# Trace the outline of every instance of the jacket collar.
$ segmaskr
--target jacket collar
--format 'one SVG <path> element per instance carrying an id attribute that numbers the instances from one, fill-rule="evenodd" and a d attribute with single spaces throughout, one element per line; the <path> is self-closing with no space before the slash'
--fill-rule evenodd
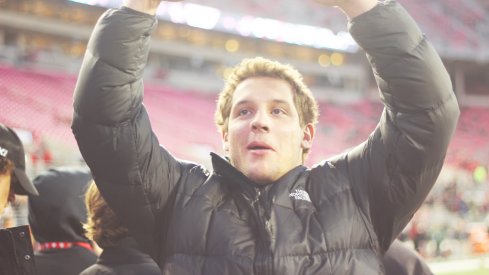
<path id="1" fill-rule="evenodd" d="M 306 169 L 306 167 L 302 165 L 297 166 L 288 172 L 276 181 L 265 184 L 264 185 L 255 183 L 238 170 L 226 160 L 214 153 L 211 153 L 211 158 L 214 171 L 215 174 L 224 178 L 224 183 L 228 184 L 232 191 L 238 189 L 242 192 L 249 198 L 254 198 L 258 190 L 266 193 L 272 201 L 279 200 L 281 205 L 288 207 L 290 207 L 290 200 L 288 196 L 291 190 L 295 185 L 296 182 Z"/>

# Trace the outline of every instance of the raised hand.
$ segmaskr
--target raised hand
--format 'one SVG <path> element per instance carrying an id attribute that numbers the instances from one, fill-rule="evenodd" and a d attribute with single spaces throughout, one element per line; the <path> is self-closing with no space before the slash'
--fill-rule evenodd
<path id="1" fill-rule="evenodd" d="M 313 0 L 316 2 L 325 6 L 338 7 L 350 18 L 355 17 L 371 9 L 377 5 L 378 0 Z"/>
<path id="2" fill-rule="evenodd" d="M 124 0 L 124 1 L 123 5 L 130 8 L 141 12 L 146 13 L 153 15 L 155 14 L 158 7 L 161 2 L 180 2 L 184 0 Z"/>
<path id="3" fill-rule="evenodd" d="M 343 3 L 351 1 L 352 0 L 314 0 L 315 2 L 328 6 L 339 6 Z"/>

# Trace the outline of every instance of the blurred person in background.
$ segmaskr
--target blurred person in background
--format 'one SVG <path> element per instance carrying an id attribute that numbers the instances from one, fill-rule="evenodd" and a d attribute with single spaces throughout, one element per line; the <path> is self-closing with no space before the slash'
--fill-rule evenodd
<path id="1" fill-rule="evenodd" d="M 61 167 L 41 172 L 32 182 L 39 192 L 39 197 L 29 196 L 28 200 L 29 214 L 28 219 L 38 248 L 34 255 L 36 263 L 38 275 L 76 275 L 96 261 L 97 257 L 91 242 L 86 236 L 82 225 L 87 219 L 87 212 L 84 202 L 84 194 L 91 179 L 90 173 L 84 169 Z"/>
<path id="2" fill-rule="evenodd" d="M 103 250 L 96 263 L 83 271 L 80 275 L 160 275 L 161 272 L 158 266 L 151 257 L 140 250 L 136 242 L 129 234 L 128 229 L 122 226 L 117 216 L 106 203 L 93 181 L 86 192 L 85 202 L 88 213 L 88 217 L 87 222 L 84 226 L 87 232 L 87 236 L 96 243 Z"/>
<path id="3" fill-rule="evenodd" d="M 3 213 L 6 206 L 15 201 L 15 194 L 37 196 L 38 192 L 27 176 L 25 169 L 25 155 L 23 146 L 17 134 L 10 128 L 0 123 L 0 217 Z M 19 275 L 36 274 L 31 237 L 29 227 L 25 225 L 21 226 L 8 228 L 0 228 L 0 275 Z"/>
<path id="4" fill-rule="evenodd" d="M 216 123 L 221 133 L 226 159 L 212 153 L 212 173 L 200 165 L 176 159 L 158 142 L 143 104 L 143 74 L 150 48 L 150 37 L 157 24 L 155 16 L 160 0 L 126 0 L 122 7 L 108 10 L 99 20 L 93 31 L 76 85 L 72 128 L 83 156 L 93 173 L 99 189 L 106 201 L 146 252 L 157 261 L 164 274 L 383 274 L 382 256 L 423 202 L 439 175 L 449 142 L 454 132 L 459 112 L 449 76 L 438 55 L 406 11 L 396 2 L 379 2 L 375 0 L 315 1 L 326 6 L 338 6 L 349 18 L 350 33 L 366 52 L 373 69 L 385 107 L 378 126 L 365 142 L 347 152 L 310 168 L 303 165 L 312 145 L 318 113 L 316 101 L 295 68 L 263 58 L 246 59 L 233 69 L 217 102 Z M 175 134 L 173 129 L 168 129 L 167 135 Z"/>

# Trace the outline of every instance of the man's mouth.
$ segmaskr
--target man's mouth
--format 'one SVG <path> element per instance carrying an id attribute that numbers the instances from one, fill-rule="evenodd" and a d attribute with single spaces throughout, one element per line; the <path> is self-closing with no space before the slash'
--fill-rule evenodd
<path id="1" fill-rule="evenodd" d="M 273 148 L 267 144 L 266 143 L 256 142 L 251 142 L 247 147 L 248 150 L 273 150 Z"/>

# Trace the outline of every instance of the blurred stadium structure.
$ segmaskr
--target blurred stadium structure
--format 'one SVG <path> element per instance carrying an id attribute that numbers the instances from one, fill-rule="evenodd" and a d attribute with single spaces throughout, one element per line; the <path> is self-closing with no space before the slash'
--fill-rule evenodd
<path id="1" fill-rule="evenodd" d="M 268 1 L 246 0 L 234 1 L 203 0 L 162 4 L 158 14 L 160 21 L 154 36 L 146 77 L 145 103 L 150 113 L 154 129 L 162 143 L 179 157 L 208 164 L 208 151 L 221 152 L 220 140 L 212 120 L 216 96 L 230 67 L 245 57 L 261 55 L 294 65 L 303 73 L 306 81 L 320 101 L 321 116 L 315 146 L 309 159 L 312 164 L 357 144 L 365 139 L 375 126 L 382 108 L 371 72 L 364 55 L 348 35 L 344 16 L 338 11 L 318 8 L 312 1 L 294 0 L 272 0 Z M 462 110 L 461 120 L 447 157 L 446 167 L 428 200 L 406 229 L 403 238 L 410 240 L 427 259 L 458 258 L 489 253 L 489 179 L 487 175 L 489 163 L 489 0 L 398 0 L 408 9 L 440 53 L 451 76 Z M 21 134 L 29 152 L 30 170 L 32 175 L 50 166 L 83 164 L 70 129 L 72 96 L 78 70 L 87 40 L 98 17 L 108 7 L 118 6 L 121 0 L 0 0 L 0 122 L 14 126 Z"/>

